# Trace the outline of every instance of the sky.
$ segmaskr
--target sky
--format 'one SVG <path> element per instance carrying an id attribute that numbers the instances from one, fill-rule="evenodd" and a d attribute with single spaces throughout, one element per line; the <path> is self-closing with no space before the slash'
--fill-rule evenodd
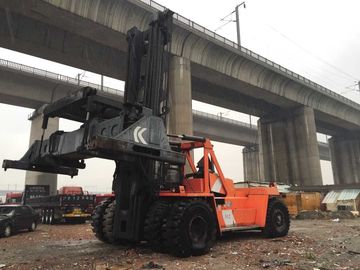
<path id="1" fill-rule="evenodd" d="M 246 8 L 240 7 L 240 21 L 241 45 L 340 94 L 356 102 L 360 102 L 360 92 L 355 90 L 355 81 L 360 80 L 360 70 L 358 66 L 360 58 L 360 22 L 357 17 L 360 9 L 360 1 L 350 0 L 339 1 L 325 0 L 246 0 Z M 217 33 L 236 42 L 236 25 L 233 21 L 222 27 L 225 22 L 220 19 L 233 12 L 235 6 L 243 1 L 228 0 L 220 1 L 199 0 L 195 1 L 159 0 L 159 3 L 211 30 L 217 30 Z M 0 135 L 0 159 L 19 159 L 28 148 L 31 122 L 27 120 L 30 109 L 0 104 L 0 120 L 2 124 Z M 65 176 L 59 176 L 58 186 L 67 185 L 81 185 L 90 191 L 110 191 L 114 164 L 110 161 L 98 160 L 94 159 L 87 162 L 87 169 L 80 172 L 79 176 L 72 179 Z M 74 77 L 80 73 L 83 80 L 100 83 L 99 75 L 47 61 L 28 56 L 0 48 L 1 58 Z M 226 176 L 237 181 L 243 180 L 242 147 L 219 143 L 215 143 L 215 150 Z M 0 189 L 23 189 L 25 171 L 9 170 L 6 172 L 0 171 Z M 222 114 L 230 118 L 248 122 L 249 116 L 222 108 L 193 102 L 193 108 L 215 114 Z M 324 183 L 331 184 L 333 180 L 330 162 L 322 161 L 321 164 Z M 105 78 L 105 85 L 120 89 L 124 87 L 124 83 L 110 78 Z M 59 129 L 70 130 L 77 128 L 77 124 L 61 120 Z M 318 134 L 319 140 L 325 141 L 325 136 Z M 225 19 L 234 20 L 233 14 Z M 252 117 L 252 123 L 256 122 L 257 117 Z"/>

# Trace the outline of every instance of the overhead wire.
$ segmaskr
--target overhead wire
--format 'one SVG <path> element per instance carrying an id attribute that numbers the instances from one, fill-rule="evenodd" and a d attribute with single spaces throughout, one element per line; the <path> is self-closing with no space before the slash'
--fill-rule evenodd
<path id="1" fill-rule="evenodd" d="M 215 29 L 215 33 L 216 32 L 228 24 L 232 22 L 236 22 L 237 21 L 232 19 L 228 20 L 225 20 L 226 18 L 235 13 L 235 10 L 233 11 L 224 17 L 219 20 L 221 21 L 225 21 L 225 23 L 221 25 L 217 28 Z"/>
<path id="2" fill-rule="evenodd" d="M 335 86 L 339 90 L 345 88 L 343 83 L 338 82 L 341 81 L 349 80 L 349 79 L 358 81 L 359 79 L 354 76 L 354 75 L 347 72 L 332 64 L 315 54 L 310 50 L 304 47 L 283 33 L 273 26 L 268 23 L 263 24 L 275 32 L 281 37 L 289 42 L 311 57 L 322 63 L 325 67 L 321 69 L 313 65 L 307 67 L 306 70 L 304 68 L 302 73 L 307 77 L 316 77 L 320 80 L 321 84 L 327 84 L 327 87 L 331 89 Z M 232 22 L 236 22 L 232 19 L 228 19 L 225 23 L 218 27 L 215 31 L 219 30 L 227 25 Z M 235 13 L 235 10 L 230 13 L 221 19 L 220 21 L 224 21 L 230 16 Z M 310 74 L 307 69 L 313 70 Z M 292 58 L 290 54 L 288 58 Z M 297 59 L 291 59 L 294 61 Z M 302 69 L 301 67 L 297 69 Z M 335 77 L 339 79 L 335 79 Z M 331 82 L 329 83 L 325 82 Z M 331 87 L 328 86 L 331 85 Z"/>
<path id="3" fill-rule="evenodd" d="M 313 77 L 314 75 L 322 81 L 329 81 L 333 83 L 330 85 L 336 85 L 336 88 L 340 89 L 344 89 L 344 84 L 339 83 L 339 80 L 344 81 L 349 79 L 349 78 L 357 80 L 356 77 L 342 70 L 321 58 L 316 55 L 307 49 L 303 47 L 293 40 L 287 36 L 271 25 L 267 24 L 263 24 L 288 41 L 293 45 L 294 45 L 303 51 L 303 52 L 319 61 L 324 64 L 325 68 L 320 70 L 320 69 L 312 65 L 306 65 L 311 69 L 316 72 L 316 74 L 310 73 L 306 70 L 303 74 L 310 74 L 305 77 Z M 327 74 L 326 73 L 332 73 L 330 78 Z M 266 43 L 271 47 L 273 47 L 272 44 Z M 338 80 L 336 80 L 332 77 L 337 77 Z M 290 54 L 287 58 L 291 57 Z M 292 59 L 295 60 L 297 59 Z"/>
<path id="4" fill-rule="evenodd" d="M 325 81 L 328 81 L 332 83 L 329 85 L 333 85 L 340 89 L 344 87 L 343 85 L 333 78 L 329 76 L 316 67 L 307 63 L 306 67 L 298 65 L 296 68 L 290 68 L 294 71 L 306 77 L 310 78 L 315 81 L 315 80 L 322 83 L 323 85 Z M 274 45 L 265 40 L 265 41 L 258 39 L 258 37 L 250 33 L 248 33 L 252 38 L 254 40 L 258 43 L 266 44 L 267 48 L 270 49 L 268 53 L 268 54 L 273 50 L 269 48 L 274 48 Z M 297 61 L 298 59 L 299 58 L 295 58 L 292 54 L 286 55 L 286 59 L 283 59 L 281 64 L 285 66 Z M 263 52 L 262 56 L 266 57 Z"/>
<path id="5" fill-rule="evenodd" d="M 349 86 L 345 87 L 347 90 L 348 88 L 348 90 L 341 93 L 342 94 L 343 94 L 354 91 L 360 92 L 360 81 L 356 81 L 356 84 Z M 355 88 L 355 89 L 352 87 L 358 87 L 358 89 Z"/>
<path id="6" fill-rule="evenodd" d="M 228 21 L 222 25 L 215 29 L 215 33 L 216 32 L 227 25 L 232 22 L 233 22 L 235 21 L 232 20 Z"/>
<path id="7" fill-rule="evenodd" d="M 351 74 L 347 73 L 349 72 L 344 71 L 332 64 L 323 59 L 309 50 L 305 48 L 299 44 L 295 41 L 290 38 L 271 25 L 270 24 L 266 24 L 266 26 L 267 26 L 287 40 L 292 43 L 296 46 L 302 50 L 318 60 L 324 64 L 332 68 L 338 72 L 352 79 L 357 80 L 359 79 L 357 78 Z"/>

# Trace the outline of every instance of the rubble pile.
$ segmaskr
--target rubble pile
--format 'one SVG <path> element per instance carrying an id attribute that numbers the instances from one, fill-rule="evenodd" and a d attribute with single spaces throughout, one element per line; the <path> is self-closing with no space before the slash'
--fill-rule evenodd
<path id="1" fill-rule="evenodd" d="M 113 245 L 105 244 L 95 239 L 89 224 L 79 225 L 58 225 L 54 226 L 40 225 L 37 231 L 31 234 L 21 233 L 8 238 L 0 238 L 0 269 L 60 269 L 135 270 L 201 270 L 212 269 L 221 270 L 244 269 L 250 270 L 269 269 L 288 270 L 292 269 L 315 270 L 347 270 L 360 269 L 360 218 L 346 219 L 340 219 L 336 222 L 337 218 L 332 215 L 332 219 L 322 220 L 316 219 L 292 220 L 290 233 L 287 237 L 272 239 L 264 238 L 260 232 L 237 232 L 224 235 L 211 250 L 209 254 L 182 259 L 173 257 L 167 254 L 155 252 L 144 243 L 137 245 Z M 342 216 L 348 216 L 343 211 Z"/>
<path id="2" fill-rule="evenodd" d="M 352 213 L 351 211 L 341 210 L 343 211 L 330 212 L 332 211 L 301 211 L 296 217 L 296 219 L 302 220 L 309 219 L 354 219 L 355 217 Z"/>

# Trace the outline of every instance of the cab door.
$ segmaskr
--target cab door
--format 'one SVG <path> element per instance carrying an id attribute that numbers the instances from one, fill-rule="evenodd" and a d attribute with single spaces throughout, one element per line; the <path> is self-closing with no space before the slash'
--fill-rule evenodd
<path id="1" fill-rule="evenodd" d="M 26 206 L 22 206 L 21 209 L 22 214 L 23 218 L 22 217 L 23 225 L 23 229 L 27 229 L 31 227 L 31 224 L 33 220 L 32 213 L 30 208 Z"/>
<path id="2" fill-rule="evenodd" d="M 14 211 L 14 226 L 16 230 L 21 230 L 25 228 L 25 218 L 22 209 L 22 207 L 16 207 Z"/>
<path id="3" fill-rule="evenodd" d="M 29 220 L 31 218 L 30 215 L 31 214 L 29 209 L 27 207 L 23 206 L 15 208 L 14 219 L 14 223 L 16 230 L 22 230 L 27 229 L 30 227 Z"/>

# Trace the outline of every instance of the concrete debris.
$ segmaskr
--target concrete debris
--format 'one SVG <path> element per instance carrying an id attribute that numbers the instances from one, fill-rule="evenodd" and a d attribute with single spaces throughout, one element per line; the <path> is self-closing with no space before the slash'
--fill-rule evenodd
<path id="1" fill-rule="evenodd" d="M 280 266 L 291 265 L 295 265 L 295 263 L 293 263 L 289 260 L 285 259 L 275 259 L 271 261 L 265 261 L 261 259 L 260 258 L 259 262 L 262 263 L 262 267 L 265 268 L 275 267 Z"/>
<path id="2" fill-rule="evenodd" d="M 143 265 L 141 269 L 162 269 L 166 270 L 165 269 L 163 266 L 152 261 L 150 261 L 150 262 Z"/>

